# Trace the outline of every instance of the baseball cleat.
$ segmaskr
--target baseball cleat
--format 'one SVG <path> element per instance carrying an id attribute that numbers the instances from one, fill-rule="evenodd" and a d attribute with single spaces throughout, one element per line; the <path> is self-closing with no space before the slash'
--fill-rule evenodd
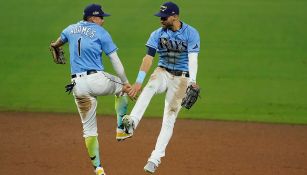
<path id="1" fill-rule="evenodd" d="M 125 115 L 122 120 L 122 123 L 124 127 L 124 131 L 128 134 L 131 134 L 132 137 L 134 130 L 134 122 L 131 117 L 130 115 Z"/>
<path id="2" fill-rule="evenodd" d="M 132 137 L 133 134 L 130 134 L 125 132 L 121 129 L 117 129 L 116 136 L 116 140 L 118 141 L 122 141 L 128 138 Z"/>
<path id="3" fill-rule="evenodd" d="M 147 172 L 152 174 L 156 171 L 157 167 L 153 162 L 149 161 L 148 161 L 144 168 L 145 172 Z"/>
<path id="4" fill-rule="evenodd" d="M 96 175 L 106 175 L 103 168 L 101 167 L 97 167 L 95 170 Z"/>

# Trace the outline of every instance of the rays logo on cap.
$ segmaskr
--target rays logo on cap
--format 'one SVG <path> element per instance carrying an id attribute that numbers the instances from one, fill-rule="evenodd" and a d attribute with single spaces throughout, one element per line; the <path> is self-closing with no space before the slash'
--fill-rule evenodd
<path id="1" fill-rule="evenodd" d="M 167 6 L 163 6 L 163 4 L 160 8 L 160 10 L 164 12 L 167 8 Z"/>
<path id="2" fill-rule="evenodd" d="M 99 11 L 95 11 L 91 14 L 95 15 L 99 15 Z"/>

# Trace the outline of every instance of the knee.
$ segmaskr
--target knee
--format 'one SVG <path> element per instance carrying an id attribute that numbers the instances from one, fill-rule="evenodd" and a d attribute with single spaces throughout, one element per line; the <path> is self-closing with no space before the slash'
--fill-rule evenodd
<path id="1" fill-rule="evenodd" d="M 79 112 L 82 118 L 85 119 L 88 114 L 88 113 L 92 107 L 91 99 L 89 97 L 85 96 L 81 96 L 79 97 L 75 97 L 75 100 L 79 110 Z"/>

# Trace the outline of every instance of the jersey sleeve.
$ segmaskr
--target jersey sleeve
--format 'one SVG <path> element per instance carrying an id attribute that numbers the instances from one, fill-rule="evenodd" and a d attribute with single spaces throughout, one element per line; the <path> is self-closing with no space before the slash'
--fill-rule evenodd
<path id="1" fill-rule="evenodd" d="M 153 48 L 157 50 L 158 48 L 159 34 L 159 32 L 157 31 L 153 31 L 155 32 L 152 32 L 146 44 L 146 46 Z"/>
<path id="2" fill-rule="evenodd" d="M 189 33 L 188 40 L 188 53 L 192 53 L 194 52 L 198 53 L 200 50 L 200 38 L 199 34 L 197 30 L 193 28 L 191 28 Z"/>
<path id="3" fill-rule="evenodd" d="M 60 36 L 61 37 L 61 41 L 64 43 L 68 42 L 69 30 L 70 26 L 69 26 L 63 30 Z"/>
<path id="4" fill-rule="evenodd" d="M 118 49 L 116 45 L 114 43 L 111 36 L 107 31 L 103 31 L 100 39 L 102 44 L 102 49 L 106 55 L 108 55 L 112 53 Z"/>

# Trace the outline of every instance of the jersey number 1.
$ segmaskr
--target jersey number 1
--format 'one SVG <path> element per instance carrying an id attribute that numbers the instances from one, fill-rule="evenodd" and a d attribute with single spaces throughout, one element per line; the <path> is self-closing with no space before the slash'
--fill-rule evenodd
<path id="1" fill-rule="evenodd" d="M 78 55 L 80 58 L 81 54 L 81 38 L 79 38 L 78 41 Z"/>

